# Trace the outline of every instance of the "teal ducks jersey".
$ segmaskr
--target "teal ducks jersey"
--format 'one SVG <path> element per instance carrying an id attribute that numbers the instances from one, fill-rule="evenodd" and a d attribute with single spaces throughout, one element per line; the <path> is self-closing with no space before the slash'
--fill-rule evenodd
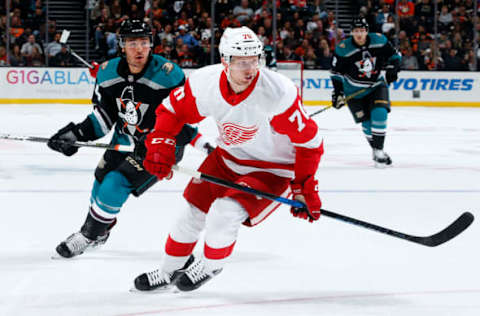
<path id="1" fill-rule="evenodd" d="M 369 89 L 378 81 L 384 81 L 381 71 L 386 65 L 391 64 L 399 65 L 401 59 L 400 55 L 383 34 L 377 33 L 368 33 L 365 45 L 361 46 L 356 44 L 351 36 L 341 42 L 336 46 L 332 62 L 331 74 L 332 82 L 336 91 L 338 90 L 343 91 L 346 97 L 355 93 L 363 89 L 367 89 L 362 93 L 358 93 L 354 98 L 359 99 L 372 92 L 375 88 Z"/>
<path id="2" fill-rule="evenodd" d="M 180 67 L 174 63 L 158 55 L 152 55 L 143 71 L 138 74 L 131 74 L 125 58 L 115 58 L 105 62 L 101 65 L 97 75 L 97 79 L 92 99 L 93 110 L 89 117 L 93 124 L 95 134 L 97 138 L 103 137 L 113 128 L 115 129 L 112 140 L 112 144 L 122 144 L 127 145 L 132 144 L 144 134 L 149 132 L 154 126 L 156 118 L 155 110 L 174 88 L 184 84 L 185 76 Z"/>

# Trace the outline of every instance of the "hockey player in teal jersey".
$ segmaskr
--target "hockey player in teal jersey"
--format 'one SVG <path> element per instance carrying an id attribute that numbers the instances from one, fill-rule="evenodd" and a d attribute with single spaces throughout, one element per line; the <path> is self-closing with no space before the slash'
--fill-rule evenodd
<path id="1" fill-rule="evenodd" d="M 122 23 L 120 30 L 120 48 L 123 56 L 109 60 L 100 66 L 92 99 L 93 111 L 84 121 L 78 124 L 70 123 L 50 138 L 47 146 L 70 157 L 78 151 L 78 147 L 72 146 L 67 142 L 96 140 L 106 135 L 110 130 L 114 129 L 111 145 L 135 145 L 135 154 L 109 150 L 105 152 L 95 171 L 95 179 L 91 193 L 88 215 L 79 232 L 73 234 L 57 246 L 56 251 L 60 256 L 68 258 L 81 254 L 86 250 L 104 243 L 107 239 L 123 204 L 131 194 L 137 197 L 157 182 L 157 177 L 149 173 L 143 168 L 142 156 L 144 136 L 153 129 L 156 117 L 155 110 L 165 97 L 176 87 L 184 84 L 185 78 L 183 71 L 174 63 L 158 55 L 152 55 L 152 33 L 149 25 L 139 20 L 127 20 Z M 197 129 L 185 124 L 176 139 L 177 150 L 176 155 L 177 163 L 182 159 L 184 147 L 197 135 Z"/>
<path id="2" fill-rule="evenodd" d="M 392 46 L 384 35 L 377 33 L 368 33 L 368 25 L 365 18 L 357 18 L 353 20 L 352 35 L 336 46 L 332 63 L 331 76 L 334 89 L 332 96 L 332 106 L 338 109 L 345 105 L 348 97 L 348 106 L 356 123 L 362 123 L 363 131 L 372 149 L 375 167 L 382 168 L 392 164 L 392 159 L 383 151 L 386 133 L 387 119 L 390 108 L 389 92 L 387 85 L 397 80 L 397 75 L 400 69 L 401 56 Z M 386 68 L 385 79 L 381 74 L 381 69 Z"/>

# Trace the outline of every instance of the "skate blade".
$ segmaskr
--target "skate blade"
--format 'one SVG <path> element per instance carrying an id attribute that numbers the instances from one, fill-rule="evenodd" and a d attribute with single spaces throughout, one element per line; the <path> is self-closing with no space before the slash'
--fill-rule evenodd
<path id="1" fill-rule="evenodd" d="M 392 164 L 388 164 L 384 163 L 374 162 L 374 167 L 378 169 L 384 169 L 392 167 Z"/>
<path id="2" fill-rule="evenodd" d="M 68 260 L 73 258 L 74 257 L 70 258 L 67 258 L 62 256 L 57 253 L 53 253 L 55 254 L 51 255 L 51 259 L 54 260 Z"/>
<path id="3" fill-rule="evenodd" d="M 160 288 L 152 290 L 146 291 L 138 290 L 137 288 L 133 287 L 130 288 L 129 292 L 137 294 L 143 294 L 150 295 L 159 294 L 176 293 L 180 293 L 180 291 L 174 286 L 170 286 L 165 288 Z"/>

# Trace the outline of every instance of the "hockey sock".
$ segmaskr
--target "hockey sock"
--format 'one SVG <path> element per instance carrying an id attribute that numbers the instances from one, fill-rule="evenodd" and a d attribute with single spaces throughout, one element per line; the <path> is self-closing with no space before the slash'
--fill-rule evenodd
<path id="1" fill-rule="evenodd" d="M 232 253 L 241 224 L 248 218 L 248 214 L 236 200 L 229 198 L 219 198 L 213 203 L 209 211 L 206 222 L 206 227 L 204 253 L 205 263 L 209 270 L 216 270 L 222 268 L 226 260 Z"/>
<path id="2" fill-rule="evenodd" d="M 165 254 L 162 265 L 162 270 L 170 273 L 178 269 L 181 269 L 192 253 L 200 234 L 205 226 L 205 222 L 206 214 L 201 211 L 191 204 L 185 209 L 184 209 L 170 233 L 165 246 Z"/>
<path id="3" fill-rule="evenodd" d="M 367 120 L 362 122 L 362 130 L 367 140 L 370 145 L 371 147 L 372 145 L 372 141 L 371 124 L 371 120 Z"/>
<path id="4" fill-rule="evenodd" d="M 89 213 L 85 221 L 80 230 L 83 235 L 87 238 L 91 240 L 96 240 L 99 236 L 103 236 L 107 231 L 110 225 L 111 224 L 105 223 L 103 223 L 97 220 Z"/>
<path id="5" fill-rule="evenodd" d="M 371 112 L 371 124 L 372 142 L 372 146 L 374 149 L 378 149 L 382 150 L 384 146 L 385 137 L 386 133 L 387 121 L 388 110 L 382 107 L 375 107 Z"/>
<path id="6" fill-rule="evenodd" d="M 111 224 L 115 219 L 121 208 L 127 199 L 132 189 L 130 182 L 120 172 L 112 171 L 106 175 L 102 182 L 95 181 L 90 198 L 91 203 L 90 214 L 98 221 L 107 224 Z"/>

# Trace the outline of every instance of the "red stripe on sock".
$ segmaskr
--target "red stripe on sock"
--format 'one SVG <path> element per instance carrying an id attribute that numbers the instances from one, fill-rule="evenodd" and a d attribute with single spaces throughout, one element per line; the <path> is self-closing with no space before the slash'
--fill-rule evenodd
<path id="1" fill-rule="evenodd" d="M 193 146 L 195 146 L 195 144 L 202 135 L 199 133 L 196 135 L 196 137 L 189 143 Z"/>
<path id="2" fill-rule="evenodd" d="M 192 243 L 184 243 L 178 242 L 172 239 L 170 235 L 169 235 L 166 243 L 165 250 L 168 255 L 177 257 L 188 256 L 192 253 L 194 248 L 196 244 L 196 241 Z"/>
<path id="3" fill-rule="evenodd" d="M 235 243 L 234 241 L 231 245 L 223 248 L 213 248 L 209 247 L 205 242 L 204 248 L 204 252 L 205 258 L 217 260 L 226 258 L 227 257 L 232 253 Z"/>

